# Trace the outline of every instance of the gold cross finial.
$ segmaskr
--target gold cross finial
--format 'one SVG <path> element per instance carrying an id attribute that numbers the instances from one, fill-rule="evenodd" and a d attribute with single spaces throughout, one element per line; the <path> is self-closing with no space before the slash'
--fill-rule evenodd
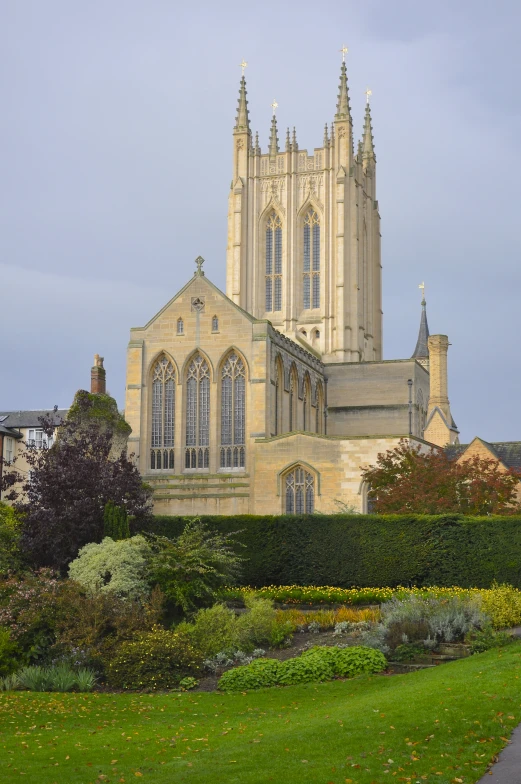
<path id="1" fill-rule="evenodd" d="M 423 281 L 420 285 L 419 283 L 419 288 L 422 292 L 422 302 L 425 298 L 425 285 Z"/>
<path id="2" fill-rule="evenodd" d="M 372 96 L 372 90 L 368 87 L 365 92 L 367 105 L 370 101 L 370 96 Z"/>
<path id="3" fill-rule="evenodd" d="M 244 76 L 245 69 L 248 65 L 248 63 L 243 59 L 240 65 L 240 66 L 242 70 L 242 76 Z"/>
<path id="4" fill-rule="evenodd" d="M 271 105 L 273 111 L 273 115 L 275 115 L 276 111 L 277 107 L 278 109 L 278 104 L 276 101 L 276 99 L 274 99 L 272 104 Z"/>
<path id="5" fill-rule="evenodd" d="M 348 52 L 348 48 L 344 45 L 341 50 L 339 50 L 342 54 L 342 62 L 345 62 L 345 56 Z"/>

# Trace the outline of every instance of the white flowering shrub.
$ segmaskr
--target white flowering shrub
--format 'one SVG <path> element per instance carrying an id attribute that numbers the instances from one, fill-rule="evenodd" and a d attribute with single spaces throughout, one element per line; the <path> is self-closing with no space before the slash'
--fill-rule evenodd
<path id="1" fill-rule="evenodd" d="M 69 577 L 83 586 L 92 594 L 99 592 L 113 593 L 123 599 L 139 599 L 149 594 L 150 587 L 147 581 L 148 564 L 150 555 L 150 548 L 143 536 L 138 535 L 127 539 L 115 541 L 108 536 L 100 543 L 89 543 L 80 550 L 78 556 L 69 566 Z"/>

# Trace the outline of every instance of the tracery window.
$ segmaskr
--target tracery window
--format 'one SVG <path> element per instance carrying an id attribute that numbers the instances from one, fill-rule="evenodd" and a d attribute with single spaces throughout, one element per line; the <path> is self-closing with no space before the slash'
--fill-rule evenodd
<path id="1" fill-rule="evenodd" d="M 221 375 L 221 433 L 220 468 L 245 468 L 245 369 L 243 361 L 234 351 L 227 358 L 222 368 Z"/>
<path id="2" fill-rule="evenodd" d="M 282 307 L 282 223 L 280 217 L 273 211 L 268 220 L 266 231 L 266 251 L 265 274 L 265 308 L 266 312 L 277 311 L 281 311 Z"/>
<path id="3" fill-rule="evenodd" d="M 314 510 L 315 492 L 315 484 L 313 475 L 301 467 L 296 467 L 285 476 L 285 510 L 287 514 L 312 514 Z"/>
<path id="4" fill-rule="evenodd" d="M 204 469 L 209 467 L 210 397 L 210 374 L 208 364 L 200 354 L 196 354 L 191 361 L 187 370 L 186 391 L 186 430 L 185 469 Z"/>
<path id="5" fill-rule="evenodd" d="M 317 212 L 311 209 L 306 214 L 304 219 L 303 234 L 303 305 L 304 309 L 316 308 L 320 308 L 320 224 Z"/>
<path id="6" fill-rule="evenodd" d="M 175 370 L 171 361 L 163 355 L 155 364 L 152 373 L 152 418 L 150 464 L 151 470 L 174 469 L 174 436 L 175 414 Z"/>

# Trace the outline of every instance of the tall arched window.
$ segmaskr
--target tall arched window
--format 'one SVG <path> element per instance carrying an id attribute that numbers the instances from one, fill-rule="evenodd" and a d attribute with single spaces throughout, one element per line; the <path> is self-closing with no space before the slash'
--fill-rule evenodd
<path id="1" fill-rule="evenodd" d="M 207 362 L 200 354 L 196 354 L 191 361 L 187 370 L 186 393 L 186 434 L 185 467 L 189 469 L 203 469 L 209 467 L 209 436 L 210 414 L 210 374 Z"/>
<path id="2" fill-rule="evenodd" d="M 298 385 L 298 379 L 295 367 L 293 364 L 290 373 L 289 396 L 289 433 L 298 428 L 297 427 L 297 411 L 296 407 L 298 394 L 297 395 Z"/>
<path id="3" fill-rule="evenodd" d="M 174 435 L 175 413 L 175 370 L 173 364 L 163 355 L 155 364 L 152 371 L 152 418 L 150 464 L 151 470 L 168 469 L 174 469 Z"/>
<path id="4" fill-rule="evenodd" d="M 281 311 L 282 307 L 282 225 L 280 217 L 273 211 L 268 220 L 266 231 L 266 252 L 265 275 L 265 308 L 266 312 L 277 311 Z"/>
<path id="5" fill-rule="evenodd" d="M 221 435 L 220 468 L 245 468 L 245 369 L 243 360 L 233 351 L 227 358 L 221 370 Z"/>
<path id="6" fill-rule="evenodd" d="M 276 436 L 282 432 L 282 401 L 283 379 L 283 371 L 282 364 L 279 358 L 276 362 L 275 387 L 274 414 L 274 423 L 273 431 Z"/>
<path id="7" fill-rule="evenodd" d="M 301 467 L 296 467 L 285 475 L 285 512 L 288 514 L 311 514 L 314 510 L 314 500 L 315 492 L 313 475 Z"/>
<path id="8" fill-rule="evenodd" d="M 309 377 L 306 373 L 306 377 L 304 382 L 303 409 L 303 430 L 307 432 L 311 432 L 310 404 L 311 400 L 311 387 Z"/>
<path id="9" fill-rule="evenodd" d="M 322 434 L 324 431 L 323 422 L 324 424 L 324 402 L 323 389 L 320 383 L 317 385 L 316 400 L 316 406 L 315 417 L 316 415 L 315 429 L 316 433 Z"/>
<path id="10" fill-rule="evenodd" d="M 309 209 L 304 218 L 303 234 L 303 309 L 320 308 L 320 222 L 317 214 L 313 209 Z"/>
<path id="11" fill-rule="evenodd" d="M 422 390 L 418 388 L 416 399 L 418 415 L 418 427 L 419 431 L 418 435 L 423 438 L 425 428 L 426 420 L 426 413 L 424 405 L 424 398 Z"/>

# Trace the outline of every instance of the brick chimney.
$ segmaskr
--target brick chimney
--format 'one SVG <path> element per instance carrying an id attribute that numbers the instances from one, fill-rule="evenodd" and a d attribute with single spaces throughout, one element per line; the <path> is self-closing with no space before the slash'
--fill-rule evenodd
<path id="1" fill-rule="evenodd" d="M 99 356 L 98 354 L 95 354 L 94 359 L 94 364 L 91 370 L 91 394 L 106 394 L 106 371 L 103 366 L 104 358 Z"/>

